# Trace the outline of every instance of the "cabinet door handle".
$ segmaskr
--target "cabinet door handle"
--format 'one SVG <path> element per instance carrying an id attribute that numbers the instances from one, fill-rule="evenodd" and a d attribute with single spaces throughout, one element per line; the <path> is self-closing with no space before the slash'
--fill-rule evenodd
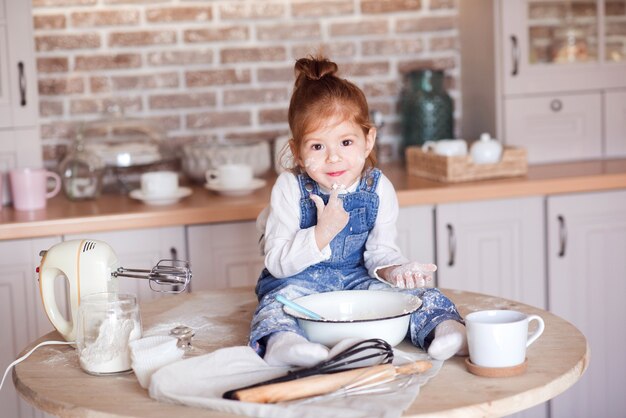
<path id="1" fill-rule="evenodd" d="M 20 104 L 22 107 L 26 106 L 26 81 L 23 62 L 20 61 L 18 64 L 18 74 L 19 82 L 20 100 Z"/>
<path id="2" fill-rule="evenodd" d="M 567 230 L 565 220 L 562 215 L 558 215 L 557 218 L 559 225 L 559 250 L 558 257 L 564 257 L 566 252 L 567 234 Z"/>
<path id="3" fill-rule="evenodd" d="M 451 224 L 447 224 L 446 226 L 448 231 L 448 237 L 449 255 L 448 266 L 453 266 L 455 262 L 456 248 L 456 240 L 453 226 Z"/>
<path id="4" fill-rule="evenodd" d="M 563 104 L 561 100 L 557 99 L 553 99 L 550 103 L 550 109 L 554 112 L 558 112 L 563 108 Z"/>
<path id="5" fill-rule="evenodd" d="M 512 55 L 513 63 L 511 75 L 513 76 L 517 76 L 519 68 L 519 50 L 517 37 L 515 35 L 511 35 L 510 38 L 512 46 Z"/>

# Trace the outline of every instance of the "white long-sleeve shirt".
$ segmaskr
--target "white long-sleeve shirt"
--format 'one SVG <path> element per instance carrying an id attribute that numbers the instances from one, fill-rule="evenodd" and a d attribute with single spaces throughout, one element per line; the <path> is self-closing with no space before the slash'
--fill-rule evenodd
<path id="1" fill-rule="evenodd" d="M 285 171 L 278 178 L 272 190 L 270 205 L 257 217 L 257 230 L 264 235 L 261 244 L 265 257 L 265 266 L 275 278 L 285 278 L 297 274 L 310 266 L 329 259 L 331 255 L 330 244 L 320 251 L 315 240 L 314 227 L 300 229 L 300 204 L 301 194 L 296 175 Z M 379 197 L 379 207 L 375 224 L 368 237 L 364 256 L 365 266 L 370 276 L 378 278 L 375 270 L 391 265 L 402 264 L 408 261 L 401 253 L 395 242 L 397 234 L 396 225 L 399 208 L 395 189 L 387 177 L 381 174 L 376 190 Z M 348 193 L 355 191 L 359 181 L 347 188 Z M 329 194 L 329 190 L 321 190 Z"/>

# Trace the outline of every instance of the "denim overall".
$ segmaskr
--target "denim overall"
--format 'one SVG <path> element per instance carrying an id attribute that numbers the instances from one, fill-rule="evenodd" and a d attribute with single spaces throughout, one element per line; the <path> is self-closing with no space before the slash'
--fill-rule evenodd
<path id="1" fill-rule="evenodd" d="M 274 300 L 276 295 L 280 294 L 289 299 L 316 293 L 341 290 L 363 289 L 384 290 L 392 289 L 390 285 L 370 277 L 364 263 L 365 245 L 369 234 L 375 223 L 379 205 L 379 197 L 375 192 L 381 173 L 377 168 L 367 172 L 361 179 L 355 191 L 339 196 L 343 201 L 344 208 L 350 215 L 348 225 L 330 242 L 331 254 L 330 259 L 311 266 L 291 277 L 279 279 L 273 277 L 266 268 L 262 273 L 255 288 L 259 303 L 252 320 L 249 344 L 259 355 L 263 356 L 267 339 L 273 333 L 286 331 L 305 336 L 294 318 L 284 313 L 282 304 Z M 411 315 L 409 333 L 412 343 L 426 349 L 432 339 L 431 332 L 437 324 L 449 319 L 462 321 L 454 304 L 437 289 L 429 288 L 403 289 L 402 291 L 421 297 L 423 303 L 422 307 Z M 301 194 L 300 204 L 301 216 L 300 228 L 305 229 L 317 224 L 317 211 L 314 201 L 309 198 L 310 194 L 318 194 L 327 205 L 330 196 L 321 192 L 318 184 L 304 173 L 297 176 Z"/>

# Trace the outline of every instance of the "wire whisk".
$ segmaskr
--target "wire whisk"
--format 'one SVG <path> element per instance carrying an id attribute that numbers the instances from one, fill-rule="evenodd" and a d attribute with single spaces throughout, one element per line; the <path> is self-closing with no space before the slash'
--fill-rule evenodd
<path id="1" fill-rule="evenodd" d="M 293 371 L 289 371 L 286 375 L 244 387 L 235 389 L 224 393 L 223 398 L 230 399 L 235 399 L 234 394 L 239 391 L 272 384 L 286 382 L 310 376 L 322 374 L 328 374 L 347 370 L 347 369 L 360 367 L 365 363 L 372 365 L 390 364 L 393 360 L 393 349 L 391 345 L 382 339 L 367 339 L 359 342 L 349 347 L 332 357 L 312 367 L 299 369 Z"/>

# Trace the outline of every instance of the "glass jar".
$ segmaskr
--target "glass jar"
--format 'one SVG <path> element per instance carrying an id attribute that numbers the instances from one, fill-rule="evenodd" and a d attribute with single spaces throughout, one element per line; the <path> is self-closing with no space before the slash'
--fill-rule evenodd
<path id="1" fill-rule="evenodd" d="M 76 342 L 80 367 L 89 374 L 96 375 L 105 375 L 129 372 L 131 368 L 131 361 L 129 345 L 130 342 L 141 338 L 141 321 L 136 296 L 129 294 L 107 293 L 95 293 L 81 298 L 77 319 L 77 327 Z"/>
<path id="2" fill-rule="evenodd" d="M 414 145 L 422 146 L 423 142 L 454 138 L 453 101 L 444 88 L 444 70 L 423 69 L 410 72 L 407 76 L 406 84 L 401 97 L 401 118 L 403 142 L 403 147 Z"/>
<path id="3" fill-rule="evenodd" d="M 105 167 L 103 160 L 93 153 L 86 150 L 82 139 L 82 135 L 79 134 L 76 139 L 73 148 L 60 164 L 60 171 L 65 195 L 71 200 L 85 200 L 97 198 L 100 194 Z"/>

